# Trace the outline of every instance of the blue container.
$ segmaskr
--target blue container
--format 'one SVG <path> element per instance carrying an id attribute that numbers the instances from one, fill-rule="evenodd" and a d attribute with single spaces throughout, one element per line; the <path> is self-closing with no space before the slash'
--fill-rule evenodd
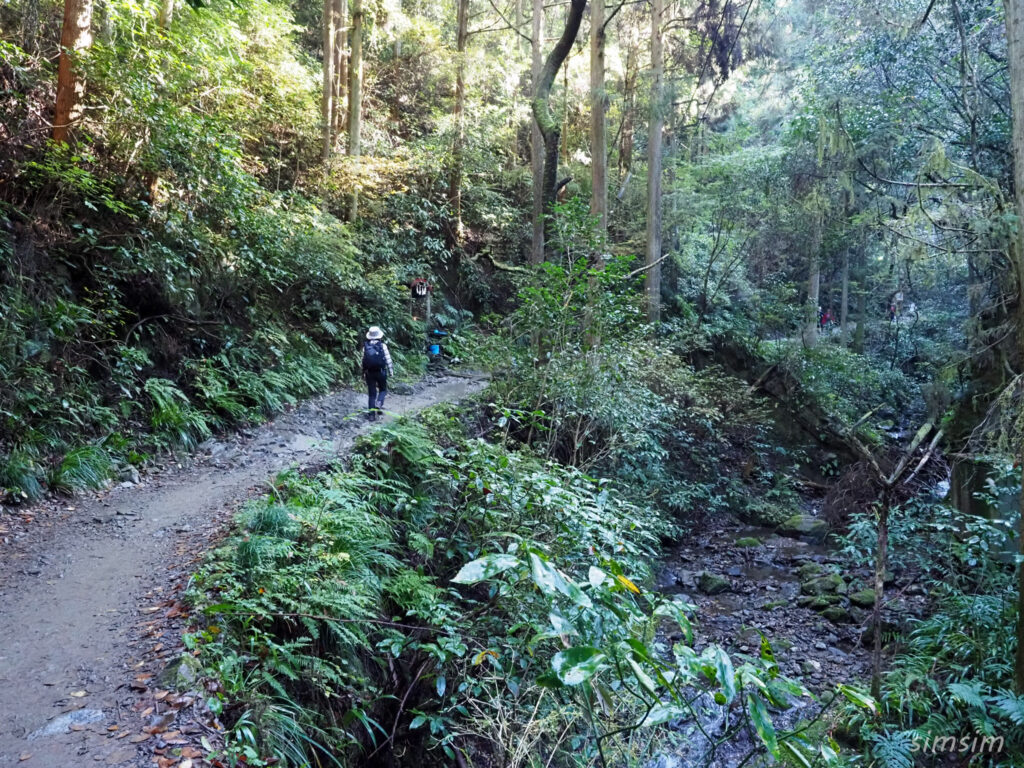
<path id="1" fill-rule="evenodd" d="M 433 345 L 429 345 L 428 350 L 429 354 L 436 355 L 440 355 L 440 346 L 436 344 L 431 344 Z"/>

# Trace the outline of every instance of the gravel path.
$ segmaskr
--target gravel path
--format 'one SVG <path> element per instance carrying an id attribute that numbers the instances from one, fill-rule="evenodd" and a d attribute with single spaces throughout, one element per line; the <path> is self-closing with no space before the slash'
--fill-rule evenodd
<path id="1" fill-rule="evenodd" d="M 148 692 L 149 669 L 157 668 L 176 651 L 179 639 L 152 619 L 175 614 L 173 597 L 199 557 L 224 526 L 239 503 L 255 494 L 273 473 L 292 465 L 311 466 L 348 449 L 364 422 L 357 410 L 366 402 L 363 393 L 343 391 L 308 402 L 269 423 L 203 444 L 199 453 L 183 466 L 173 463 L 135 483 L 123 483 L 104 494 L 50 501 L 31 509 L 0 512 L 0 767 L 55 768 L 89 765 L 163 765 L 153 754 L 153 735 L 142 730 L 153 709 L 138 711 L 141 692 Z M 389 397 L 388 408 L 398 414 L 465 397 L 486 385 L 482 378 L 445 377 L 415 385 L 410 395 Z"/>

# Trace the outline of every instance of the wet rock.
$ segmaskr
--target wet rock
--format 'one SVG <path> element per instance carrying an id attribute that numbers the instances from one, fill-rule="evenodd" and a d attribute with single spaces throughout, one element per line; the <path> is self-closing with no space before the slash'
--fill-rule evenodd
<path id="1" fill-rule="evenodd" d="M 762 544 L 756 537 L 743 537 L 736 540 L 735 546 L 741 548 L 751 548 L 758 547 Z"/>
<path id="2" fill-rule="evenodd" d="M 850 620 L 850 616 L 847 610 L 840 606 L 836 605 L 825 609 L 821 613 L 824 617 L 835 623 L 845 622 Z"/>
<path id="3" fill-rule="evenodd" d="M 799 599 L 797 604 L 818 611 L 822 611 L 827 608 L 837 604 L 842 600 L 837 594 L 823 594 L 815 596 L 806 596 Z"/>
<path id="4" fill-rule="evenodd" d="M 161 687 L 177 691 L 188 690 L 194 686 L 201 673 L 201 666 L 198 660 L 190 655 L 184 654 L 171 662 L 162 670 L 158 677 L 158 681 Z"/>
<path id="5" fill-rule="evenodd" d="M 729 591 L 733 588 L 731 584 L 725 577 L 705 571 L 700 574 L 698 581 L 698 587 L 703 594 L 714 595 Z"/>
<path id="6" fill-rule="evenodd" d="M 826 522 L 807 514 L 796 514 L 784 521 L 779 527 L 779 532 L 785 535 L 805 538 L 814 541 L 822 541 L 828 534 L 828 526 Z"/>
<path id="7" fill-rule="evenodd" d="M 875 600 L 875 590 L 870 588 L 865 588 L 852 593 L 849 597 L 850 601 L 855 605 L 862 607 L 873 607 Z"/>
<path id="8" fill-rule="evenodd" d="M 821 672 L 822 666 L 820 662 L 812 659 L 808 659 L 803 662 L 801 666 L 802 672 L 807 675 L 813 675 Z"/>
<path id="9" fill-rule="evenodd" d="M 846 585 L 841 576 L 833 573 L 811 579 L 805 582 L 801 586 L 801 591 L 805 594 L 814 596 L 832 593 L 845 593 L 846 589 Z"/>
<path id="10" fill-rule="evenodd" d="M 806 581 L 825 573 L 824 567 L 818 563 L 808 562 L 800 566 L 798 573 L 801 581 Z"/>

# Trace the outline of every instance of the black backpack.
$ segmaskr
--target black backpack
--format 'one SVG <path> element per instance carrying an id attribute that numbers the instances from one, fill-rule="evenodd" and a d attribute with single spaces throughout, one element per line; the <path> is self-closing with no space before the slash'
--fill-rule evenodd
<path id="1" fill-rule="evenodd" d="M 386 367 L 386 359 L 383 344 L 379 341 L 369 341 L 364 344 L 363 360 L 362 365 L 365 370 L 377 372 L 384 370 Z"/>

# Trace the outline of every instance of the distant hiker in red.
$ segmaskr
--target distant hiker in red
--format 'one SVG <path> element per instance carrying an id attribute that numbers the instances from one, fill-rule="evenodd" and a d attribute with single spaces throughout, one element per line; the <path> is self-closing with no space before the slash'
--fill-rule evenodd
<path id="1" fill-rule="evenodd" d="M 362 372 L 368 388 L 368 417 L 371 421 L 377 418 L 384 403 L 387 391 L 387 377 L 393 374 L 393 363 L 387 346 L 383 341 L 384 333 L 378 326 L 371 326 L 366 335 L 367 340 L 363 345 Z"/>

